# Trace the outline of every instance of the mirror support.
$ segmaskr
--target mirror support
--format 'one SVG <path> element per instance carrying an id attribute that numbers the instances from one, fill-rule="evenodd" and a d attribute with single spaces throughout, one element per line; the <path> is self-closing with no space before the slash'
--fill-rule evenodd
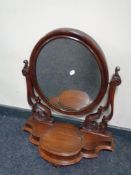
<path id="1" fill-rule="evenodd" d="M 121 77 L 119 75 L 118 71 L 120 71 L 120 69 L 121 68 L 117 67 L 115 69 L 115 74 L 113 75 L 111 80 L 109 84 L 109 89 L 107 102 L 105 106 L 100 106 L 97 111 L 97 112 L 93 114 L 89 114 L 88 117 L 87 115 L 82 125 L 82 129 L 84 129 L 86 131 L 92 131 L 94 132 L 105 133 L 107 128 L 108 122 L 109 121 L 111 120 L 113 115 L 114 109 L 114 97 L 116 89 L 116 87 L 120 85 L 121 83 Z M 110 107 L 111 107 L 110 112 L 108 115 L 103 115 L 103 112 L 107 111 L 109 108 Z M 103 116 L 101 122 L 98 123 L 97 120 L 101 118 L 102 114 Z"/>
<path id="2" fill-rule="evenodd" d="M 34 119 L 38 120 L 40 122 L 51 122 L 54 120 L 51 117 L 51 111 L 47 106 L 42 103 L 41 102 L 40 98 L 37 96 L 35 94 L 33 90 L 33 86 L 32 86 L 30 77 L 29 70 L 28 62 L 29 61 L 25 60 L 22 62 L 25 64 L 22 70 L 22 74 L 24 75 L 26 79 L 27 93 L 27 99 L 29 104 L 32 108 L 32 114 L 34 115 L 32 115 Z"/>
<path id="3" fill-rule="evenodd" d="M 27 91 L 27 97 L 29 105 L 32 107 L 32 114 L 25 124 L 23 129 L 31 134 L 29 138 L 30 142 L 38 146 L 39 153 L 41 157 L 57 166 L 66 165 L 70 165 L 79 162 L 83 158 L 93 158 L 98 156 L 99 151 L 104 149 L 112 151 L 114 150 L 114 142 L 111 133 L 107 131 L 107 125 L 108 121 L 112 118 L 114 107 L 114 98 L 116 87 L 121 84 L 121 79 L 118 73 L 119 69 L 118 66 L 115 70 L 115 73 L 112 78 L 109 84 L 109 89 L 107 102 L 105 106 L 100 106 L 96 113 L 91 114 L 86 117 L 81 129 L 78 128 L 73 125 L 69 124 L 60 123 L 54 122 L 51 116 L 51 110 L 41 102 L 41 99 L 35 95 L 31 81 L 29 70 L 28 61 L 24 60 L 24 67 L 22 71 L 23 75 L 26 77 Z M 111 105 L 111 111 L 107 116 L 102 113 L 107 110 Z M 60 138 L 62 138 L 63 144 L 62 142 L 65 152 L 59 147 L 61 143 Z M 57 155 L 57 152 L 52 152 L 54 148 L 63 151 Z M 103 115 L 102 120 L 98 124 L 97 120 L 100 119 L 102 115 Z M 74 149 L 68 147 L 71 145 L 74 145 Z M 52 143 L 53 141 L 55 142 L 51 146 L 48 143 Z M 45 149 L 49 147 L 49 152 Z M 78 144 L 78 140 L 82 141 Z M 63 156 L 64 153 L 67 156 Z M 78 147 L 77 149 L 76 144 Z"/>
<path id="4" fill-rule="evenodd" d="M 25 77 L 26 81 L 27 91 L 27 98 L 28 102 L 32 109 L 32 114 L 23 127 L 23 129 L 31 134 L 29 138 L 30 142 L 38 146 L 39 153 L 42 158 L 55 165 L 55 166 L 68 165 L 74 164 L 78 162 L 83 158 L 92 158 L 97 157 L 99 152 L 103 149 L 113 151 L 114 149 L 114 140 L 111 133 L 107 129 L 108 123 L 112 118 L 114 110 L 114 97 L 116 89 L 121 83 L 121 79 L 118 72 L 119 72 L 120 68 L 116 66 L 115 72 L 110 82 L 109 83 L 108 76 L 108 70 L 104 55 L 102 51 L 96 43 L 91 37 L 80 31 L 73 29 L 58 29 L 52 32 L 51 32 L 44 37 L 37 43 L 32 52 L 30 59 L 30 66 L 27 60 L 24 60 L 24 66 L 22 72 Z M 54 106 L 48 99 L 40 89 L 37 79 L 36 74 L 36 63 L 38 58 L 38 54 L 45 43 L 50 42 L 55 38 L 61 37 L 71 39 L 73 38 L 83 44 L 92 51 L 99 66 L 101 74 L 101 87 L 99 91 L 98 95 L 94 101 L 90 104 L 84 107 L 77 111 L 63 110 L 58 106 Z M 74 124 L 63 122 L 53 121 L 51 113 L 51 109 L 61 114 L 71 116 L 82 116 L 86 115 L 81 127 L 78 127 Z M 90 113 L 100 102 L 104 96 L 109 85 L 107 101 L 105 105 L 98 108 L 97 112 L 93 113 Z M 88 75 L 92 75 L 91 73 Z"/>
<path id="5" fill-rule="evenodd" d="M 24 64 L 24 66 L 22 70 L 23 77 L 24 75 L 26 79 L 27 93 L 27 99 L 30 106 L 33 106 L 33 103 L 31 97 L 33 96 L 32 93 L 33 95 L 32 87 L 29 74 L 29 69 L 28 62 L 29 61 L 25 60 L 23 62 Z"/>

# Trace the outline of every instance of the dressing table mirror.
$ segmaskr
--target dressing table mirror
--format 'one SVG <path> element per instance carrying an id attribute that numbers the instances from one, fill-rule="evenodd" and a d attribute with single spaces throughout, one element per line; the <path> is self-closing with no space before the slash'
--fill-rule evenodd
<path id="1" fill-rule="evenodd" d="M 29 138 L 30 142 L 38 146 L 39 153 L 42 158 L 55 165 L 69 165 L 77 163 L 83 158 L 96 158 L 101 150 L 114 150 L 114 142 L 111 134 L 107 128 L 107 123 L 112 119 L 114 107 L 114 98 L 116 87 L 121 84 L 121 79 L 118 73 L 120 67 L 116 67 L 115 71 L 109 83 L 108 74 L 108 69 L 104 55 L 98 44 L 88 35 L 78 30 L 69 28 L 60 28 L 62 29 L 57 29 L 49 33 L 39 40 L 35 46 L 31 54 L 29 63 L 25 59 L 22 74 L 26 77 L 27 91 L 27 96 L 28 102 L 32 109 L 32 114 L 23 127 L 24 130 L 30 133 L 30 137 Z M 105 95 L 107 91 L 107 99 L 105 105 L 99 105 Z M 72 123 L 70 119 L 80 121 L 78 125 Z M 65 118 L 64 122 L 60 122 L 59 118 Z"/>

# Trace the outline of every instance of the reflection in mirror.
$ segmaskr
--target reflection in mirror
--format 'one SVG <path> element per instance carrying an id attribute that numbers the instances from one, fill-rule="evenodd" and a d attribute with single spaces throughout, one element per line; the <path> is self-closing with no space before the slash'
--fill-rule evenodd
<path id="1" fill-rule="evenodd" d="M 85 47 L 84 45 L 77 41 L 72 39 L 64 38 L 59 38 L 51 41 L 46 44 L 41 50 L 38 56 L 36 64 L 36 74 L 37 82 L 41 91 L 48 99 L 52 104 L 64 110 L 74 111 L 75 110 L 80 110 L 85 107 L 92 103 L 96 98 L 99 92 L 101 85 L 101 75 L 100 70 L 94 55 L 89 48 Z"/>

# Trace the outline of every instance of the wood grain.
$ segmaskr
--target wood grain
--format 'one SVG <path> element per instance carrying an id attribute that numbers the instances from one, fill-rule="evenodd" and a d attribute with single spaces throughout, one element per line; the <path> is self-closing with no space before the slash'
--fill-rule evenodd
<path id="1" fill-rule="evenodd" d="M 71 89 L 73 90 L 66 90 L 62 92 L 57 96 L 59 97 L 52 97 L 50 100 L 50 101 L 52 104 L 57 106 L 58 108 L 58 106 L 63 109 L 68 110 L 72 110 L 70 111 L 74 110 L 78 111 L 82 109 L 83 108 L 84 108 L 89 105 L 92 101 L 86 92 L 78 90 L 77 90 Z"/>
<path id="2" fill-rule="evenodd" d="M 40 154 L 42 158 L 53 164 L 58 166 L 63 165 L 70 165 L 78 162 L 83 158 L 92 158 L 97 157 L 99 152 L 104 149 L 108 150 L 113 151 L 114 147 L 114 142 L 111 134 L 107 132 L 106 134 L 95 133 L 83 130 L 84 129 L 79 129 L 75 126 L 71 124 L 59 123 L 44 123 L 46 122 L 41 123 L 37 121 L 31 117 L 25 124 L 23 128 L 23 129 L 31 134 L 29 138 L 30 142 L 36 145 L 38 145 L 39 154 Z"/>

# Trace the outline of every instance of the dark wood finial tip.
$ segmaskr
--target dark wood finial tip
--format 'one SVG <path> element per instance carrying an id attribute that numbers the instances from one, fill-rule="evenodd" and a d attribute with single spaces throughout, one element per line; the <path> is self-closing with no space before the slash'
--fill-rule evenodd
<path id="1" fill-rule="evenodd" d="M 28 61 L 26 60 L 25 60 L 22 62 L 26 65 L 28 65 Z"/>
<path id="2" fill-rule="evenodd" d="M 115 69 L 115 73 L 116 72 L 120 71 L 120 67 L 118 65 Z"/>

